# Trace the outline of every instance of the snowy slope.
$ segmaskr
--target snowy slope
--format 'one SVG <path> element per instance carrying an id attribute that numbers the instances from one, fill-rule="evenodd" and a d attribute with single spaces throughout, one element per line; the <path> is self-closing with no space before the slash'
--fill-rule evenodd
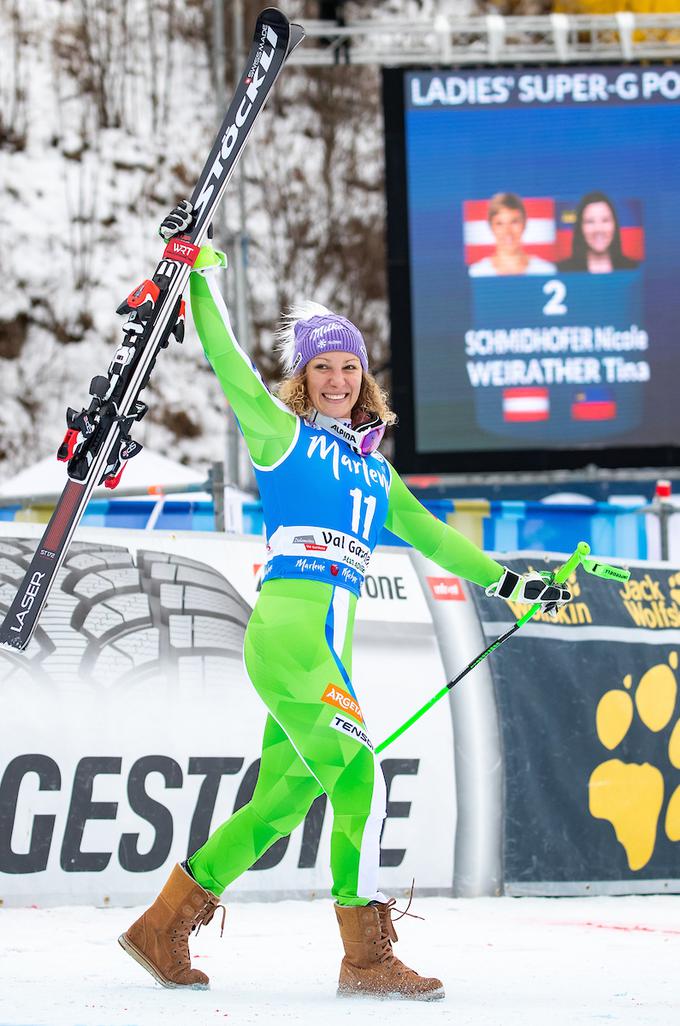
<path id="1" fill-rule="evenodd" d="M 309 1026 L 345 1026 L 349 1023 L 432 1024 L 463 1026 L 555 1026 L 672 1026 L 677 1023 L 680 997 L 677 970 L 680 941 L 680 897 L 649 897 L 556 899 L 419 899 L 412 909 L 427 920 L 401 919 L 397 954 L 419 971 L 441 976 L 448 992 L 445 1000 L 426 1005 L 365 999 L 341 1000 L 334 997 L 341 947 L 330 901 L 229 904 L 224 936 L 220 940 L 216 917 L 192 943 L 197 965 L 213 978 L 210 992 L 165 991 L 117 946 L 116 937 L 137 916 L 139 910 L 101 909 L 0 910 L 0 927 L 4 939 L 0 991 L 0 1022 L 5 1026 L 205 1026 L 221 1023 L 300 1023 Z"/>

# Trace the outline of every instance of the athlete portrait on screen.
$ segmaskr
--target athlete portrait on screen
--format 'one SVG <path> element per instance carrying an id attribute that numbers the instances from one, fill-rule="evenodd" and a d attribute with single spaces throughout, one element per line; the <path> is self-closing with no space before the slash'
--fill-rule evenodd
<path id="1" fill-rule="evenodd" d="M 619 220 L 614 205 L 608 196 L 603 192 L 593 191 L 582 197 L 576 209 L 572 245 L 572 256 L 558 264 L 561 272 L 582 271 L 593 273 L 610 273 L 614 271 L 636 269 L 639 263 L 623 253 Z"/>
<path id="2" fill-rule="evenodd" d="M 487 219 L 495 240 L 496 248 L 493 254 L 474 263 L 469 268 L 469 276 L 474 277 L 511 275 L 545 275 L 554 274 L 557 269 L 555 264 L 528 253 L 523 248 L 522 239 L 527 223 L 526 207 L 518 195 L 508 192 L 501 192 L 494 195 L 489 202 Z"/>

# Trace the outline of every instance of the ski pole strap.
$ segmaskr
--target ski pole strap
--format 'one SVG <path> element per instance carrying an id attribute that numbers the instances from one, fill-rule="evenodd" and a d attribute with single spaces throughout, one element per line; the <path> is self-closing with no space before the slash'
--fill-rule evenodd
<path id="1" fill-rule="evenodd" d="M 601 578 L 623 582 L 627 581 L 630 577 L 630 570 L 624 568 L 603 563 L 597 560 L 582 559 L 582 565 L 585 571 L 590 574 Z"/>

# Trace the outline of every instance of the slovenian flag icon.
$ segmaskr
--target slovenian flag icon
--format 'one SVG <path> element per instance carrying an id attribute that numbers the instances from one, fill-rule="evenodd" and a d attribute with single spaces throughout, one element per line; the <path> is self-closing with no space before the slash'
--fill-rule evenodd
<path id="1" fill-rule="evenodd" d="M 522 247 L 526 253 L 551 261 L 555 260 L 556 244 L 555 204 L 551 198 L 543 198 L 521 197 L 526 211 L 527 220 L 522 236 Z M 468 266 L 484 258 L 492 256 L 496 250 L 496 240 L 488 220 L 489 200 L 468 200 L 463 203 L 465 262 Z"/>
<path id="2" fill-rule="evenodd" d="M 503 419 L 507 422 L 525 422 L 544 421 L 549 419 L 550 412 L 549 389 L 542 387 L 522 387 L 503 390 Z"/>
<path id="3" fill-rule="evenodd" d="M 617 415 L 617 404 L 611 389 L 601 386 L 594 386 L 583 389 L 575 394 L 571 407 L 571 416 L 573 420 L 582 421 L 602 421 L 615 419 Z"/>

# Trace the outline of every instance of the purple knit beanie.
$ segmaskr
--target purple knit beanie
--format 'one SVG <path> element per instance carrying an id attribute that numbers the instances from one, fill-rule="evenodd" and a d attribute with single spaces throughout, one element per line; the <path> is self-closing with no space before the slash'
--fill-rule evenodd
<path id="1" fill-rule="evenodd" d="M 289 374 L 293 375 L 302 370 L 311 359 L 329 351 L 350 352 L 359 359 L 364 372 L 368 372 L 368 359 L 366 346 L 362 334 L 347 318 L 331 313 L 320 315 L 315 315 L 305 320 L 298 320 L 294 326 L 294 345 L 292 349 Z"/>

